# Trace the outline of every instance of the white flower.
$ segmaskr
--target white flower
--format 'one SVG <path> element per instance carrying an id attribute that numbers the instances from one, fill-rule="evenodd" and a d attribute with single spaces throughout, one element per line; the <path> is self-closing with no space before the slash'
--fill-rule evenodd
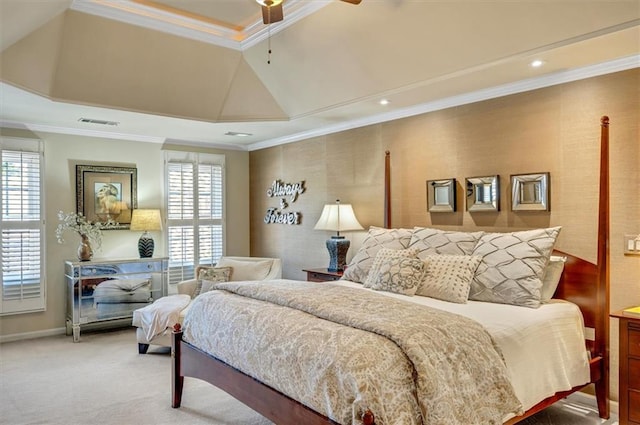
<path id="1" fill-rule="evenodd" d="M 75 231 L 78 235 L 87 237 L 93 249 L 99 250 L 102 243 L 102 229 L 110 228 L 118 224 L 110 218 L 105 222 L 97 222 L 93 223 L 87 220 L 82 214 L 74 213 L 64 213 L 61 211 L 58 212 L 58 217 L 61 222 L 58 225 L 56 229 L 56 236 L 59 244 L 65 243 L 63 236 L 64 231 L 69 229 Z"/>

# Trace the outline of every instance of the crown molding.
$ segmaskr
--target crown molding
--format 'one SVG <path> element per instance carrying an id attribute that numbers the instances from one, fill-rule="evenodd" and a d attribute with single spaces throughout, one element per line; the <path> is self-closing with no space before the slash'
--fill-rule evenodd
<path id="1" fill-rule="evenodd" d="M 395 110 L 358 119 L 347 121 L 333 125 L 250 144 L 246 147 L 250 151 L 257 150 L 317 137 L 366 126 L 395 120 L 448 108 L 501 97 L 579 80 L 640 67 L 640 54 L 622 58 L 602 63 L 560 72 L 476 91 L 460 95 Z"/>
<path id="2" fill-rule="evenodd" d="M 242 51 L 251 47 L 292 25 L 301 19 L 315 12 L 329 4 L 329 0 L 306 2 L 299 0 L 289 0 L 284 5 L 285 20 L 269 25 L 264 25 L 261 18 L 241 30 L 237 30 L 176 14 L 139 3 L 119 0 L 74 0 L 69 9 L 145 28 L 159 31 L 235 50 Z M 259 4 L 256 7 L 259 12 Z"/>

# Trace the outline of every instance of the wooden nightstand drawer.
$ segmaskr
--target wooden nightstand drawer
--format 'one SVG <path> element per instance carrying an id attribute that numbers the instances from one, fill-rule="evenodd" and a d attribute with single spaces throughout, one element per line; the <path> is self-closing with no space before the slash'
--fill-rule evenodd
<path id="1" fill-rule="evenodd" d="M 323 282 L 334 281 L 339 280 L 342 276 L 343 272 L 334 272 L 327 269 L 303 269 L 307 274 L 307 281 L 314 282 Z"/>
<path id="2" fill-rule="evenodd" d="M 640 424 L 640 392 L 629 391 L 629 395 L 628 414 L 628 418 L 631 423 L 635 423 Z"/>
<path id="3" fill-rule="evenodd" d="M 640 327 L 634 326 L 634 324 L 629 324 L 628 342 L 629 340 L 628 353 L 629 355 L 634 356 L 640 357 Z"/>
<path id="4" fill-rule="evenodd" d="M 640 359 L 628 359 L 628 388 L 635 390 L 640 391 Z"/>

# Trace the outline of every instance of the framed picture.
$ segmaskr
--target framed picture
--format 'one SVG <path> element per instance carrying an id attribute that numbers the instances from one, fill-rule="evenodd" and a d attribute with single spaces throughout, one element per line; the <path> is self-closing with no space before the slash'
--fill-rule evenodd
<path id="1" fill-rule="evenodd" d="M 77 212 L 83 214 L 90 222 L 105 222 L 110 218 L 119 224 L 110 229 L 129 229 L 131 221 L 132 210 L 137 208 L 137 168 L 85 165 L 76 165 L 76 188 Z"/>
<path id="2" fill-rule="evenodd" d="M 520 174 L 511 176 L 512 205 L 512 211 L 550 211 L 549 198 L 549 183 L 550 177 L 549 173 L 538 173 L 534 174 Z"/>
<path id="3" fill-rule="evenodd" d="M 456 212 L 456 178 L 451 179 L 437 180 L 427 180 L 427 211 L 432 212 Z"/>
<path id="4" fill-rule="evenodd" d="M 467 211 L 471 212 L 488 211 L 492 212 L 499 211 L 499 197 L 500 193 L 499 186 L 499 175 L 492 175 L 494 176 L 471 177 L 466 179 L 466 207 Z"/>

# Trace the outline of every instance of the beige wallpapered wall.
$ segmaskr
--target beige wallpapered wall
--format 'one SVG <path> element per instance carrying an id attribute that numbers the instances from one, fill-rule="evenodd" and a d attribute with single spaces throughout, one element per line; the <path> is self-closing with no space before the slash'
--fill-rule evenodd
<path id="1" fill-rule="evenodd" d="M 563 226 L 557 247 L 595 263 L 596 255 L 600 122 L 601 115 L 609 115 L 611 122 L 611 310 L 640 304 L 640 257 L 623 256 L 623 234 L 640 234 L 640 69 L 635 69 L 453 108 L 252 152 L 250 156 L 251 220 L 251 253 L 255 256 L 274 256 L 283 258 L 284 277 L 304 279 L 303 267 L 327 267 L 328 256 L 324 243 L 331 233 L 312 230 L 324 205 L 339 198 L 343 203 L 351 203 L 363 227 L 383 225 L 383 175 L 385 149 L 391 151 L 392 199 L 392 227 L 431 226 L 446 229 L 476 229 L 497 231 L 553 226 Z M 516 173 L 550 172 L 551 212 L 510 212 L 509 176 Z M 465 177 L 500 175 L 500 213 L 471 213 L 465 211 L 462 187 Z M 266 191 L 276 178 L 290 184 L 304 179 L 306 191 L 285 210 L 301 212 L 303 222 L 297 226 L 263 223 L 267 208 L 279 206 L 279 198 L 268 197 Z M 457 178 L 457 212 L 430 214 L 426 210 L 426 180 Z M 611 320 L 612 392 L 617 399 L 617 320 Z M 348 258 L 354 254 L 366 233 L 362 231 L 344 234 L 353 242 Z"/>

